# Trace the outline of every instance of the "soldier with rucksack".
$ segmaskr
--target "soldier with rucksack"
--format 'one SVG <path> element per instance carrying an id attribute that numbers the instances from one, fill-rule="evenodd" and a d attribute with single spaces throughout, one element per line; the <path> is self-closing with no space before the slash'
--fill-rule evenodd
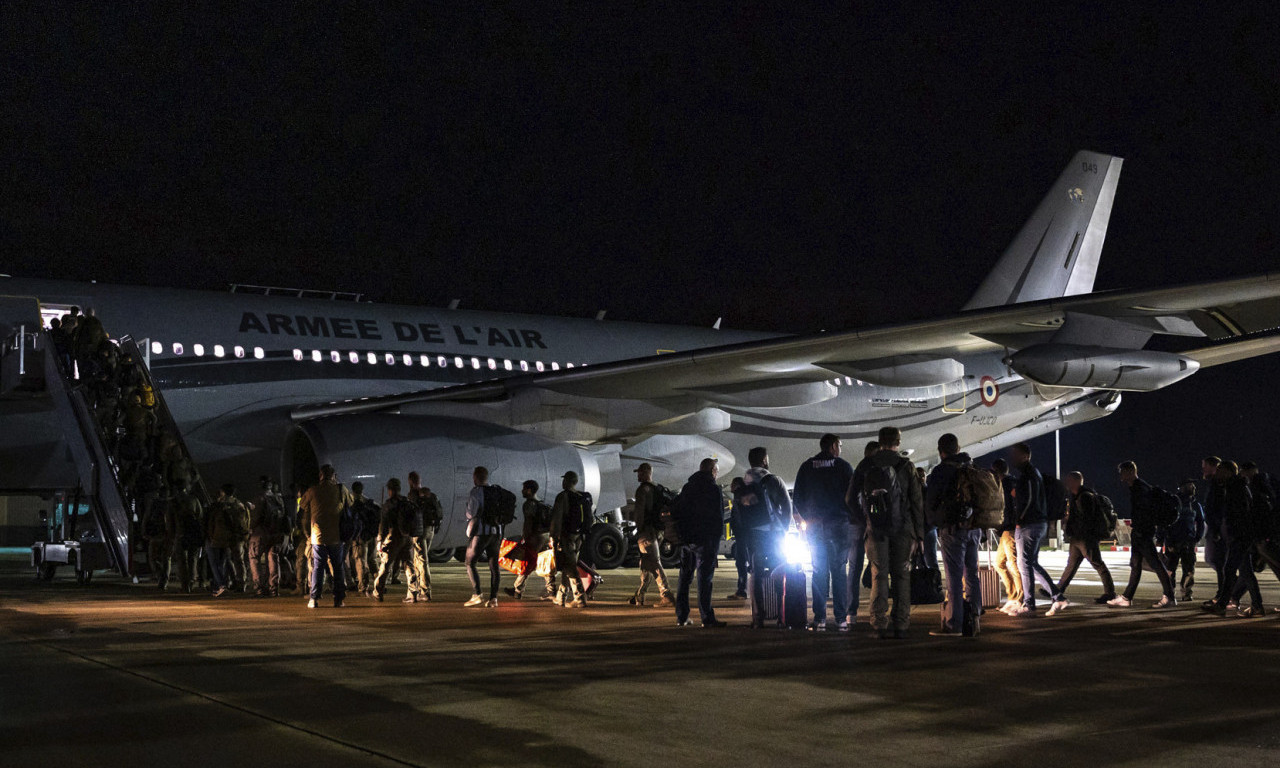
<path id="1" fill-rule="evenodd" d="M 1066 591 L 1082 562 L 1087 560 L 1102 580 L 1104 593 L 1094 601 L 1099 604 L 1105 604 L 1116 597 L 1113 578 L 1101 555 L 1099 543 L 1113 536 L 1116 522 L 1113 504 L 1110 499 L 1085 485 L 1083 474 L 1077 471 L 1067 474 L 1064 484 L 1069 494 L 1068 510 L 1064 518 L 1064 532 L 1070 543 L 1068 560 L 1057 586 L 1059 601 L 1051 611 L 1055 613 L 1069 606 Z M 1194 558 L 1194 542 L 1191 552 Z"/>
<path id="2" fill-rule="evenodd" d="M 577 490 L 578 474 L 569 470 L 562 478 L 562 492 L 557 495 L 553 506 L 551 526 L 551 543 L 555 552 L 556 568 L 560 575 L 561 585 L 554 600 L 555 604 L 576 608 L 585 607 L 585 594 L 579 570 L 579 558 L 586 534 L 593 521 L 593 502 L 591 494 Z"/>
<path id="3" fill-rule="evenodd" d="M 253 578 L 257 586 L 257 594 L 262 597 L 276 597 L 279 593 L 280 576 L 278 548 L 283 542 L 283 538 L 288 526 L 283 500 L 274 489 L 271 480 L 265 476 L 260 478 L 260 493 L 253 503 L 250 513 L 250 531 L 248 555 Z M 264 558 L 268 566 L 264 575 L 261 562 Z"/>
<path id="4" fill-rule="evenodd" d="M 941 460 L 928 477 L 924 503 L 927 522 L 938 530 L 946 574 L 946 599 L 941 612 L 941 627 L 929 633 L 937 637 L 977 637 L 979 633 L 979 617 L 982 612 L 980 583 L 978 569 L 978 550 L 982 534 L 981 503 L 972 492 L 976 489 L 990 489 L 989 496 L 1002 497 L 993 475 L 988 483 L 970 477 L 971 472 L 987 472 L 973 467 L 970 455 L 961 451 L 955 434 L 947 433 L 938 439 L 938 452 Z"/>
<path id="5" fill-rule="evenodd" d="M 358 481 L 351 484 L 353 499 L 351 507 L 352 512 L 359 520 L 359 531 L 348 544 L 347 560 L 349 588 L 357 589 L 362 593 L 366 593 L 370 588 L 373 575 L 370 566 L 370 552 L 376 549 L 375 543 L 380 521 L 381 511 L 378 504 L 364 495 L 364 484 Z"/>
<path id="6" fill-rule="evenodd" d="M 388 579 L 392 571 L 403 558 L 406 563 L 407 592 L 403 602 L 412 604 L 417 602 L 419 590 L 415 574 L 410 567 L 411 558 L 406 558 L 405 553 L 411 542 L 411 532 L 416 512 L 412 503 L 401 495 L 401 481 L 393 477 L 386 482 L 387 498 L 382 506 L 376 544 L 379 565 L 372 587 L 366 594 L 377 602 L 383 602 Z"/>
<path id="7" fill-rule="evenodd" d="M 656 583 L 660 596 L 659 607 L 674 606 L 673 596 L 660 560 L 659 551 L 659 538 L 662 532 L 661 516 L 664 508 L 669 507 L 676 495 L 664 487 L 653 482 L 653 470 L 651 464 L 644 462 L 635 470 L 639 484 L 635 493 L 630 519 L 636 526 L 636 538 L 640 556 L 641 582 L 636 592 L 628 600 L 629 604 L 639 606 L 645 605 L 645 596 L 650 584 Z"/>
<path id="8" fill-rule="evenodd" d="M 221 597 L 229 591 L 229 561 L 233 552 L 241 541 L 248 536 L 247 523 L 247 511 L 242 503 L 236 498 L 234 485 L 226 484 L 221 487 L 217 498 L 211 506 L 206 519 L 206 552 L 214 588 L 213 597 Z"/>
<path id="9" fill-rule="evenodd" d="M 474 594 L 464 605 L 469 607 L 483 605 L 488 608 L 496 608 L 498 604 L 497 596 L 500 586 L 499 558 L 502 533 L 505 526 L 515 519 L 515 495 L 498 486 L 492 486 L 488 484 L 489 472 L 486 467 L 476 467 L 473 472 L 473 487 L 470 492 L 466 509 L 467 530 L 469 541 L 464 561 Z M 490 587 L 487 600 L 482 596 L 482 588 L 476 563 L 482 557 L 487 559 L 490 572 Z"/>
<path id="10" fill-rule="evenodd" d="M 1144 562 L 1155 572 L 1160 581 L 1163 592 L 1163 598 L 1151 607 L 1158 608 L 1170 607 L 1176 604 L 1171 578 L 1155 547 L 1154 538 L 1156 529 L 1176 519 L 1178 506 L 1176 497 L 1164 490 L 1153 486 L 1139 478 L 1136 463 L 1132 461 L 1125 461 L 1118 466 L 1121 481 L 1130 489 L 1131 519 L 1131 541 L 1130 578 L 1124 594 L 1111 600 L 1106 604 L 1116 607 L 1129 607 L 1141 578 Z"/>
<path id="11" fill-rule="evenodd" d="M 172 486 L 172 495 L 166 510 L 166 528 L 172 532 L 173 550 L 173 559 L 177 560 L 179 581 L 183 592 L 190 594 L 193 590 L 193 580 L 196 575 L 199 555 L 205 540 L 204 511 L 200 502 L 190 491 L 189 481 L 182 477 Z"/>
<path id="12" fill-rule="evenodd" d="M 408 474 L 409 488 L 406 497 L 413 506 L 414 514 L 407 533 L 411 540 L 404 554 L 406 571 L 411 579 L 416 579 L 418 600 L 430 602 L 431 598 L 431 585 L 429 565 L 426 556 L 442 518 L 442 508 L 436 495 L 421 485 L 419 474 L 415 471 Z"/>
<path id="13" fill-rule="evenodd" d="M 513 587 L 505 589 L 505 593 L 518 600 L 522 599 L 525 584 L 534 572 L 538 554 L 549 547 L 552 512 L 552 508 L 538 498 L 539 484 L 531 479 L 523 482 L 522 495 L 525 499 L 522 509 L 524 520 L 520 548 L 524 554 L 524 560 L 529 563 L 529 569 L 517 576 Z M 546 573 L 545 578 L 545 587 L 541 596 L 541 600 L 552 600 L 554 596 L 553 573 Z"/>
<path id="14" fill-rule="evenodd" d="M 900 453 L 901 431 L 894 427 L 884 427 L 878 432 L 879 451 L 863 459 L 856 469 L 851 484 L 861 489 L 863 521 L 867 528 L 867 554 L 871 569 L 871 615 L 873 627 L 882 639 L 904 639 L 908 637 L 911 603 L 911 552 L 923 539 L 925 526 L 923 491 L 913 463 Z M 889 605 L 891 594 L 893 604 L 891 615 Z"/>
<path id="15" fill-rule="evenodd" d="M 1204 535 L 1206 528 L 1204 509 L 1196 497 L 1196 487 L 1193 481 L 1185 480 L 1178 491 L 1179 513 L 1174 523 L 1157 530 L 1157 543 L 1163 546 L 1164 562 L 1172 580 L 1177 574 L 1178 567 L 1182 568 L 1179 601 L 1191 601 L 1194 584 L 1198 543 Z"/>
<path id="16" fill-rule="evenodd" d="M 1259 563 L 1256 570 L 1261 571 L 1263 567 L 1269 567 L 1275 576 L 1280 580 L 1280 538 L 1277 534 L 1277 525 L 1280 520 L 1280 510 L 1277 510 L 1277 498 L 1273 478 L 1266 473 L 1261 473 L 1255 462 L 1248 461 L 1241 464 L 1241 474 L 1249 483 L 1252 499 L 1252 512 L 1254 532 L 1255 560 Z"/>
<path id="17" fill-rule="evenodd" d="M 1274 497 L 1267 478 L 1259 473 L 1255 462 L 1245 462 L 1240 465 L 1240 475 L 1238 479 L 1246 484 L 1249 492 L 1248 539 L 1248 554 L 1243 556 L 1234 587 L 1231 592 L 1231 602 L 1237 605 L 1237 615 L 1247 618 L 1265 615 L 1256 573 L 1268 564 L 1280 578 L 1280 565 L 1268 540 L 1274 507 Z M 1246 591 L 1250 591 L 1252 603 L 1251 608 L 1238 608 L 1239 602 Z M 1239 493 L 1229 489 L 1230 497 Z M 1229 480 L 1228 485 L 1234 485 L 1235 481 Z"/>

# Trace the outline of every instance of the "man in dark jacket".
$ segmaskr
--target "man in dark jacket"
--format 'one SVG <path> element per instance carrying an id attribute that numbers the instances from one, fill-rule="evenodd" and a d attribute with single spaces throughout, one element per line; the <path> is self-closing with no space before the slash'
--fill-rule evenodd
<path id="1" fill-rule="evenodd" d="M 713 457 L 702 460 L 698 473 L 694 473 L 683 488 L 676 503 L 677 523 L 682 541 L 682 556 L 675 608 L 678 627 L 688 625 L 690 612 L 689 593 L 696 572 L 700 618 L 703 627 L 723 627 L 726 623 L 716 619 L 712 605 L 712 583 L 723 526 L 724 497 L 721 488 L 717 485 L 718 463 Z"/>
<path id="2" fill-rule="evenodd" d="M 1118 466 L 1121 481 L 1130 489 L 1131 552 L 1129 581 L 1124 594 L 1111 600 L 1107 604 L 1116 607 L 1130 607 L 1142 574 L 1144 562 L 1155 572 L 1160 581 L 1164 596 L 1152 608 L 1162 608 L 1176 605 L 1171 578 L 1160 557 L 1154 542 L 1156 526 L 1156 491 L 1151 485 L 1139 478 L 1136 463 L 1132 461 L 1125 461 Z"/>
<path id="3" fill-rule="evenodd" d="M 1275 535 L 1276 527 L 1276 497 L 1270 477 L 1266 474 L 1260 472 L 1256 462 L 1248 461 L 1241 464 L 1241 476 L 1248 481 L 1252 499 L 1252 519 L 1254 550 L 1254 556 L 1259 572 L 1264 566 L 1270 568 L 1275 576 L 1280 580 L 1280 552 Z M 1238 581 L 1231 597 L 1237 604 L 1246 588 Z M 1254 612 L 1241 612 L 1247 616 L 1254 616 Z"/>
<path id="4" fill-rule="evenodd" d="M 1038 561 L 1040 546 L 1048 532 L 1048 512 L 1044 477 L 1032 463 L 1032 450 L 1026 443 L 1019 443 L 1010 450 L 1010 459 L 1019 473 L 1013 492 L 1016 525 L 1015 534 L 1018 567 L 1023 587 L 1023 598 L 1021 607 L 1007 611 L 1009 615 L 1017 617 L 1034 617 L 1036 608 L 1036 587 L 1037 583 L 1051 594 L 1054 605 L 1051 610 L 1056 613 L 1062 600 L 1052 579 Z"/>
<path id="5" fill-rule="evenodd" d="M 1222 515 L 1222 529 L 1226 553 L 1224 562 L 1222 585 L 1207 610 L 1222 615 L 1227 611 L 1232 596 L 1239 586 L 1239 595 L 1248 590 L 1253 604 L 1252 609 L 1240 611 L 1243 616 L 1257 616 L 1262 614 L 1262 600 L 1253 567 L 1252 554 L 1254 550 L 1253 497 L 1248 481 L 1240 475 L 1238 465 L 1232 461 L 1222 461 L 1217 475 L 1222 487 L 1219 498 Z"/>
<path id="6" fill-rule="evenodd" d="M 1057 588 L 1060 604 L 1057 610 L 1070 606 L 1066 596 L 1067 589 L 1082 562 L 1087 560 L 1102 580 L 1104 592 L 1095 602 L 1105 604 L 1116 597 L 1112 575 L 1101 556 L 1099 542 L 1109 535 L 1110 522 L 1106 517 L 1102 507 L 1103 501 L 1095 490 L 1086 486 L 1081 472 L 1071 472 L 1066 477 L 1064 483 L 1070 495 L 1068 508 L 1064 522 L 1064 531 L 1070 543 L 1068 560 Z"/>
<path id="7" fill-rule="evenodd" d="M 884 427 L 878 432 L 880 450 L 859 464 L 851 481 L 854 487 L 863 489 L 863 517 L 867 522 L 867 553 L 872 572 L 871 621 L 882 639 L 907 639 L 910 619 L 911 575 L 910 555 L 913 547 L 922 541 L 925 529 L 923 491 L 914 464 L 900 454 L 901 432 L 896 427 Z M 868 485 L 889 481 L 895 490 L 873 489 L 868 496 Z M 892 616 L 888 615 L 890 593 L 893 597 Z"/>
<path id="8" fill-rule="evenodd" d="M 946 574 L 946 600 L 941 611 L 941 628 L 929 634 L 941 637 L 977 637 L 979 630 L 978 618 L 981 612 L 981 589 L 978 570 L 978 550 L 982 531 L 971 527 L 967 522 L 974 511 L 962 509 L 957 479 L 961 468 L 971 466 L 969 454 L 961 452 L 957 437 L 948 432 L 938 439 L 938 450 L 941 461 L 931 472 L 925 485 L 925 502 L 926 522 L 938 530 Z"/>
<path id="9" fill-rule="evenodd" d="M 1180 581 L 1180 601 L 1191 601 L 1194 583 L 1197 555 L 1196 548 L 1206 529 L 1204 510 L 1196 496 L 1196 485 L 1188 479 L 1179 487 L 1179 518 L 1171 525 L 1157 530 L 1156 543 L 1163 546 L 1164 561 L 1172 579 L 1177 575 L 1178 566 L 1182 567 L 1182 577 Z"/>
<path id="10" fill-rule="evenodd" d="M 1215 572 L 1217 583 L 1215 593 L 1221 590 L 1226 550 L 1226 543 L 1222 531 L 1222 499 L 1223 487 L 1217 476 L 1218 468 L 1223 461 L 1217 456 L 1209 456 L 1202 459 L 1201 464 L 1202 477 L 1204 484 L 1204 512 L 1206 525 L 1205 544 L 1205 561 Z M 1214 600 L 1209 600 L 1203 606 L 1208 607 Z"/>
<path id="11" fill-rule="evenodd" d="M 793 515 L 792 502 L 781 479 L 769 471 L 769 457 L 765 447 L 755 447 L 749 453 L 750 469 L 743 475 L 741 488 L 735 495 L 735 507 L 741 516 L 742 537 L 738 540 L 740 546 L 745 544 L 749 563 L 748 589 L 752 611 L 752 628 L 764 628 L 766 610 L 764 599 L 769 573 L 781 563 L 780 551 L 783 538 Z"/>
<path id="12" fill-rule="evenodd" d="M 813 567 L 812 595 L 813 603 L 813 621 L 808 627 L 813 631 L 826 631 L 828 589 L 831 593 L 833 612 L 841 632 L 848 632 L 848 605 L 846 568 L 851 534 L 850 515 L 845 499 L 854 473 L 852 466 L 840 457 L 842 443 L 835 434 L 827 434 L 820 439 L 820 453 L 802 464 L 797 473 L 794 488 L 794 508 L 809 538 Z"/>

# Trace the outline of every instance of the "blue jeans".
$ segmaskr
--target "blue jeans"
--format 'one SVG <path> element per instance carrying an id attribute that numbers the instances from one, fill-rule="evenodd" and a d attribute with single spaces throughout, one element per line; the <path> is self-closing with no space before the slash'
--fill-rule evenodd
<path id="1" fill-rule="evenodd" d="M 699 609 L 701 622 L 705 624 L 715 619 L 712 603 L 712 581 L 718 557 L 719 538 L 700 544 L 686 544 L 681 547 L 681 563 L 676 598 L 676 618 L 680 624 L 688 619 L 691 611 L 689 597 L 690 589 L 696 572 Z"/>
<path id="2" fill-rule="evenodd" d="M 852 525 L 843 519 L 834 521 L 807 522 L 813 567 L 812 595 L 814 622 L 824 622 L 827 617 L 827 601 L 829 588 L 832 600 L 832 612 L 838 621 L 843 621 L 848 613 L 848 578 L 846 573 Z"/>
<path id="3" fill-rule="evenodd" d="M 922 542 L 922 556 L 925 562 L 932 568 L 937 569 L 938 567 L 937 555 L 939 546 L 939 529 L 935 527 L 930 527 L 925 532 Z"/>
<path id="4" fill-rule="evenodd" d="M 957 528 L 946 528 L 939 532 L 945 569 L 946 601 L 942 607 L 941 616 L 942 630 L 952 632 L 962 631 L 966 618 L 976 619 L 981 614 L 981 590 L 978 568 L 978 552 L 982 531 Z"/>
<path id="5" fill-rule="evenodd" d="M 1044 588 L 1055 601 L 1060 597 L 1055 584 L 1043 567 L 1038 564 L 1038 556 L 1041 543 L 1046 535 L 1048 528 L 1048 522 L 1017 526 L 1015 533 L 1016 552 L 1018 568 L 1023 584 L 1023 606 L 1032 609 L 1036 608 L 1036 583 Z"/>
<path id="6" fill-rule="evenodd" d="M 860 602 L 860 591 L 862 587 L 862 578 L 866 553 L 866 527 L 850 525 L 850 543 L 848 555 L 848 572 L 847 585 L 848 595 L 847 612 L 848 618 L 851 623 L 855 621 Z"/>
<path id="7" fill-rule="evenodd" d="M 225 547 L 217 547 L 209 543 L 205 548 L 206 556 L 210 571 L 212 584 L 215 590 L 230 586 L 227 576 L 227 570 L 229 563 L 229 549 Z"/>
<path id="8" fill-rule="evenodd" d="M 329 570 L 325 563 L 332 567 L 333 591 L 335 604 L 342 602 L 345 596 L 345 581 L 343 567 L 344 559 L 344 547 L 342 543 L 330 545 L 312 545 L 312 556 L 311 599 L 317 601 L 321 598 L 325 577 Z"/>

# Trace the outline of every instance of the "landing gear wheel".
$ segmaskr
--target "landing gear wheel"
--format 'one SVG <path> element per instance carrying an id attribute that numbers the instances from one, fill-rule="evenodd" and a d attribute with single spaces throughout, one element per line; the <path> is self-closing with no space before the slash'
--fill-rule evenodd
<path id="1" fill-rule="evenodd" d="M 678 567 L 681 562 L 681 554 L 678 546 L 664 540 L 660 542 L 658 552 L 660 562 L 664 569 L 670 569 Z"/>
<path id="2" fill-rule="evenodd" d="M 57 563 L 42 562 L 37 567 L 37 579 L 41 581 L 53 581 L 56 572 Z"/>
<path id="3" fill-rule="evenodd" d="M 88 570 L 76 570 L 76 581 L 79 586 L 89 586 L 92 579 L 93 572 Z"/>
<path id="4" fill-rule="evenodd" d="M 441 564 L 453 559 L 455 551 L 453 549 L 446 548 L 442 549 L 437 549 L 429 550 L 427 554 L 428 561 L 433 564 Z"/>
<path id="5" fill-rule="evenodd" d="M 596 525 L 588 534 L 583 549 L 582 556 L 598 570 L 611 570 L 620 567 L 626 558 L 627 550 L 625 537 L 615 526 L 607 524 Z"/>

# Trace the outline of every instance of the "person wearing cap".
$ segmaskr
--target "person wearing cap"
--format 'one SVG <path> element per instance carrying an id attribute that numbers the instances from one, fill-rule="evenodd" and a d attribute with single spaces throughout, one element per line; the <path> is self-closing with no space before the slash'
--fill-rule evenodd
<path id="1" fill-rule="evenodd" d="M 398 562 L 404 561 L 406 565 L 408 588 L 404 603 L 417 603 L 418 588 L 406 553 L 412 539 L 410 532 L 415 508 L 401 493 L 401 481 L 397 478 L 390 478 L 386 485 L 388 497 L 382 506 L 376 546 L 379 559 L 379 564 L 372 588 L 366 595 L 378 602 L 383 602 L 388 579 Z"/>
<path id="2" fill-rule="evenodd" d="M 639 484 L 635 493 L 632 518 L 637 527 L 636 539 L 640 554 L 641 582 L 635 594 L 628 600 L 629 604 L 640 606 L 645 604 L 645 595 L 650 585 L 656 583 L 661 598 L 657 606 L 662 607 L 674 606 L 673 596 L 659 557 L 659 537 L 662 527 L 659 517 L 660 510 L 657 505 L 659 494 L 653 482 L 653 470 L 651 464 L 644 462 L 635 470 Z"/>
<path id="3" fill-rule="evenodd" d="M 513 587 L 503 590 L 509 595 L 518 600 L 522 599 L 525 584 L 534 572 L 532 566 L 536 566 L 537 555 L 549 547 L 552 508 L 538 498 L 539 484 L 531 479 L 523 482 L 522 495 L 525 499 L 522 509 L 524 521 L 520 546 L 531 566 L 529 570 L 517 576 Z M 553 572 L 545 575 L 545 586 L 541 599 L 550 600 L 554 598 L 554 590 Z"/>
<path id="4" fill-rule="evenodd" d="M 560 572 L 561 586 L 554 601 L 558 605 L 577 608 L 585 607 L 584 589 L 578 567 L 578 563 L 585 532 L 582 528 L 582 521 L 576 519 L 581 513 L 580 508 L 583 503 L 590 504 L 577 489 L 579 479 L 576 472 L 570 471 L 564 474 L 562 480 L 562 492 L 558 494 L 554 503 L 551 522 L 551 542 L 556 555 L 556 569 Z"/>
<path id="5" fill-rule="evenodd" d="M 463 605 L 470 607 L 483 605 L 488 608 L 497 608 L 497 595 L 500 585 L 499 562 L 502 533 L 501 526 L 484 523 L 485 489 L 488 485 L 489 470 L 481 465 L 473 470 L 473 486 L 470 492 L 466 509 L 467 530 L 469 541 L 464 561 L 473 590 L 473 596 Z M 490 586 L 488 599 L 484 599 L 476 562 L 482 557 L 487 557 L 490 573 Z"/>

